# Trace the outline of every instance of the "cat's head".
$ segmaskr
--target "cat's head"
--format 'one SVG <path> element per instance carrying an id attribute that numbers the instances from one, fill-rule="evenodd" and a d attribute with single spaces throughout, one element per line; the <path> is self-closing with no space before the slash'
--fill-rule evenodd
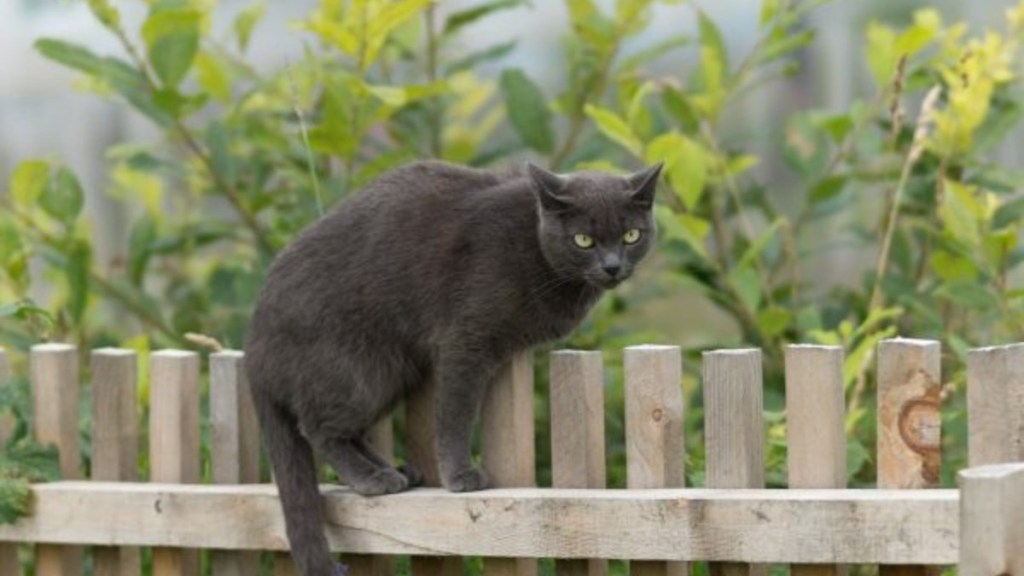
<path id="1" fill-rule="evenodd" d="M 627 176 L 595 172 L 580 172 L 562 176 L 530 164 L 529 173 L 538 199 L 539 233 L 541 248 L 549 264 L 561 274 L 575 276 L 593 286 L 603 289 L 612 288 L 630 276 L 634 268 L 650 249 L 655 231 L 652 209 L 655 191 L 662 167 L 661 163 Z"/>

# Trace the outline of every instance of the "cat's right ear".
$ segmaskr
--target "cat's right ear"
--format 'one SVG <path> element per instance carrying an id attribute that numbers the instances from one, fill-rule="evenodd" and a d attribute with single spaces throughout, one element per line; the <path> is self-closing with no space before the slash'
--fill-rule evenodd
<path id="1" fill-rule="evenodd" d="M 531 163 L 527 163 L 528 169 L 541 206 L 547 211 L 558 212 L 565 211 L 571 208 L 570 203 L 564 199 L 563 195 L 566 184 L 565 180 L 560 176 Z"/>

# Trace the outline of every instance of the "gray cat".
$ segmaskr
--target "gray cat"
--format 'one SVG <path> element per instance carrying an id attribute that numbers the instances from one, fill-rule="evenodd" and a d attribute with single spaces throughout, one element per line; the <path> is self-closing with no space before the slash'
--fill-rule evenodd
<path id="1" fill-rule="evenodd" d="M 419 474 L 391 467 L 363 439 L 368 429 L 412 391 L 433 378 L 438 382 L 436 399 L 438 467 L 444 487 L 455 492 L 485 489 L 488 476 L 471 462 L 472 427 L 487 387 L 499 368 L 518 351 L 566 335 L 579 324 L 601 293 L 625 280 L 651 247 L 654 225 L 651 209 L 661 164 L 626 177 L 594 172 L 558 176 L 535 166 L 506 172 L 478 170 L 437 162 L 419 162 L 387 173 L 305 230 L 274 262 L 253 315 L 245 346 L 245 368 L 281 498 L 292 554 L 304 576 L 332 575 L 313 453 L 319 453 L 358 494 L 374 495 L 399 492 L 419 482 Z"/>

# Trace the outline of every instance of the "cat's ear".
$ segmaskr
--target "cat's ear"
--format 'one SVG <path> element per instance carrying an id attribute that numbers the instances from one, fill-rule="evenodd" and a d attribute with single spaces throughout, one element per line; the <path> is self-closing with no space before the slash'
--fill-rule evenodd
<path id="1" fill-rule="evenodd" d="M 541 206 L 546 210 L 556 212 L 568 210 L 572 206 L 564 197 L 564 192 L 567 182 L 560 176 L 531 163 L 526 163 Z"/>
<path id="2" fill-rule="evenodd" d="M 665 162 L 658 162 L 657 164 L 628 176 L 627 180 L 633 192 L 632 198 L 634 203 L 639 206 L 648 209 L 652 207 L 657 184 Z"/>

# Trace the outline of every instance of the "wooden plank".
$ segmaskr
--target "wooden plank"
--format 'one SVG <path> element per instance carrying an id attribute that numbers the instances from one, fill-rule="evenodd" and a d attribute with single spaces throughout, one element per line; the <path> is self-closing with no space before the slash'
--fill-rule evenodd
<path id="1" fill-rule="evenodd" d="M 960 554 L 959 575 L 964 576 L 990 576 L 1000 574 L 1014 575 L 1024 573 L 1024 521 L 1024 463 L 989 465 L 963 470 L 959 473 L 960 499 Z"/>
<path id="2" fill-rule="evenodd" d="M 220 351 L 210 355 L 210 382 L 209 391 L 210 413 L 210 447 L 213 482 L 219 484 L 248 484 L 260 482 L 260 450 L 258 425 L 249 393 L 243 362 L 243 353 L 239 351 Z M 215 550 L 211 555 L 213 573 L 217 576 L 246 576 L 259 573 L 260 559 L 258 552 L 231 552 Z"/>
<path id="3" fill-rule="evenodd" d="M 846 486 L 845 403 L 843 372 L 843 350 L 841 346 L 792 345 L 785 348 L 785 381 L 786 395 L 788 484 L 790 488 L 842 488 Z M 834 565 L 803 565 L 791 566 L 792 576 L 842 576 L 848 572 L 846 567 Z"/>
<path id="4" fill-rule="evenodd" d="M 405 436 L 406 460 L 424 475 L 424 486 L 437 487 L 441 485 L 436 456 L 435 382 L 431 381 L 405 399 L 406 432 Z M 418 551 L 410 560 L 411 570 L 414 576 L 463 576 L 463 564 L 461 558 L 443 557 L 433 557 Z"/>
<path id="5" fill-rule="evenodd" d="M 199 371 L 199 357 L 195 352 L 180 350 L 163 350 L 150 354 L 150 473 L 152 482 L 198 483 L 200 478 Z M 199 572 L 199 558 L 196 550 L 183 550 L 179 548 L 157 547 L 152 551 L 153 576 L 197 576 Z M 161 500 L 152 503 L 158 514 L 166 513 Z"/>
<path id="6" fill-rule="evenodd" d="M 970 466 L 975 466 L 1024 461 L 1024 342 L 1012 345 L 974 349 L 968 352 L 967 367 L 968 433 L 968 458 Z"/>
<path id="7" fill-rule="evenodd" d="M 340 520 L 327 526 L 332 550 L 374 554 L 409 554 L 465 556 L 583 558 L 597 557 L 648 560 L 695 560 L 770 563 L 957 563 L 959 529 L 957 490 L 765 490 L 679 489 L 619 490 L 515 488 L 456 494 L 439 489 L 423 489 L 368 499 L 336 486 L 324 487 L 328 516 Z M 284 550 L 288 547 L 278 497 L 273 485 L 234 485 L 136 484 L 71 481 L 34 485 L 34 515 L 0 527 L 0 541 Z"/>
<path id="8" fill-rule="evenodd" d="M 535 468 L 534 423 L 534 367 L 532 349 L 519 353 L 505 366 L 490 387 L 484 401 L 481 412 L 483 464 L 489 475 L 492 487 L 532 487 L 536 485 Z M 489 558 L 484 561 L 484 572 L 489 576 L 535 576 L 537 572 L 536 559 L 520 558 Z"/>
<path id="9" fill-rule="evenodd" d="M 45 445 L 52 444 L 58 448 L 61 473 L 65 479 L 81 479 L 78 442 L 79 370 L 77 351 L 73 345 L 58 343 L 49 343 L 32 346 L 30 356 L 30 374 L 33 404 L 35 440 Z M 57 548 L 46 546 L 39 546 L 35 556 L 37 573 L 56 576 L 78 574 L 82 563 L 82 550 L 78 547 Z"/>
<path id="10" fill-rule="evenodd" d="M 18 549 L 16 545 L 8 544 L 0 544 L 0 574 L 20 575 L 22 573 L 18 555 Z M 12 375 L 8 358 L 4 348 L 0 346 L 0 388 L 12 385 Z M 5 444 L 9 439 L 13 431 L 14 420 L 11 414 L 6 413 L 0 414 L 0 444 Z"/>
<path id="11" fill-rule="evenodd" d="M 627 453 L 627 484 L 630 489 L 644 489 L 682 486 L 684 482 L 683 469 L 684 450 L 682 421 L 683 415 L 681 351 L 678 346 L 663 346 L 646 345 L 627 347 L 624 354 L 626 447 Z M 634 576 L 655 576 L 680 575 L 689 572 L 686 564 L 668 563 L 630 562 L 630 573 Z"/>
<path id="12" fill-rule="evenodd" d="M 91 425 L 92 429 L 91 470 L 93 480 L 134 482 L 139 480 L 138 465 L 140 439 L 137 409 L 138 358 L 134 351 L 123 349 L 106 348 L 94 350 L 91 354 Z M 98 547 L 93 551 L 95 576 L 137 576 L 141 569 L 140 550 L 136 547 Z"/>
<path id="13" fill-rule="evenodd" d="M 606 484 L 606 471 L 604 425 L 604 390 L 602 356 L 600 351 L 561 350 L 551 354 L 549 371 L 551 444 L 553 486 L 557 488 L 604 488 Z M 556 573 L 560 576 L 604 576 L 607 572 L 607 561 L 600 559 L 583 560 L 560 560 L 556 562 Z"/>
<path id="14" fill-rule="evenodd" d="M 941 415 L 939 410 L 941 387 L 941 348 L 937 341 L 898 338 L 880 341 L 878 348 L 878 442 L 877 447 L 878 469 L 878 484 L 880 488 L 899 489 L 933 488 L 938 486 L 941 461 Z M 905 564 L 879 567 L 880 576 L 937 576 L 941 571 L 940 566 L 914 566 Z"/>
<path id="15" fill-rule="evenodd" d="M 761 351 L 757 349 L 712 350 L 703 354 L 703 380 L 706 454 L 706 483 L 709 488 L 764 488 L 764 457 L 763 384 Z M 766 573 L 766 566 L 735 563 L 711 563 L 708 572 L 714 576 L 762 575 Z"/>

